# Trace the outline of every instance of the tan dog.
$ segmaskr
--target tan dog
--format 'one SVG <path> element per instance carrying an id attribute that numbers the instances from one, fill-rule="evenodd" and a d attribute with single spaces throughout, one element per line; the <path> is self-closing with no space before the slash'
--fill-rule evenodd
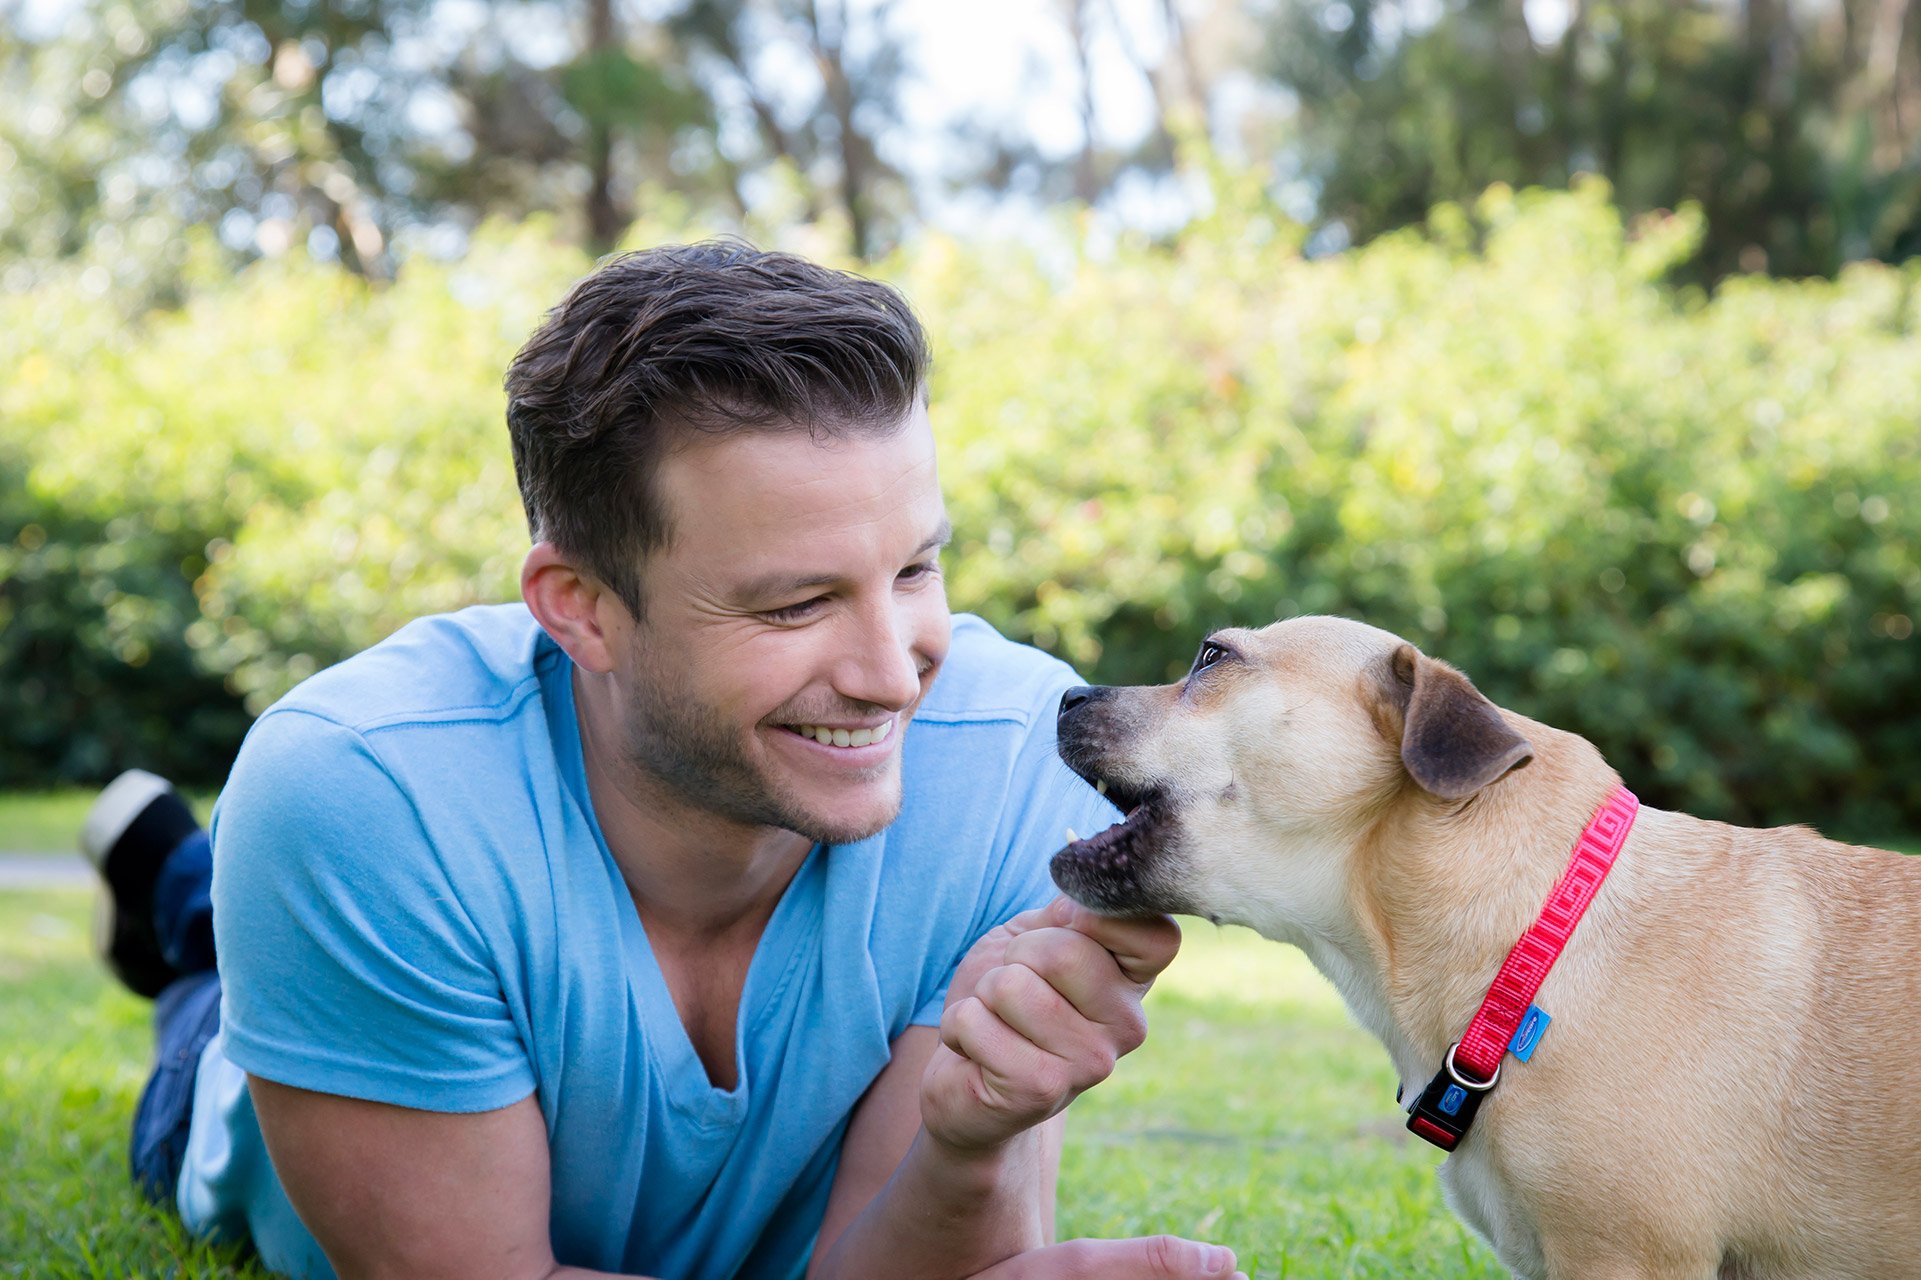
<path id="1" fill-rule="evenodd" d="M 1554 1019 L 1529 1063 L 1512 1059 L 1441 1174 L 1449 1202 L 1517 1276 L 1567 1280 L 1921 1277 L 1921 859 L 1825 841 L 1806 828 L 1744 829 L 1643 807 L 1616 863 L 1536 1000 Z M 1078 774 L 1106 785 L 1128 820 L 1055 856 L 1053 876 L 1067 893 L 1096 910 L 1188 912 L 1301 947 L 1390 1054 L 1410 1097 L 1420 1093 L 1473 1016 L 1509 949 L 1536 918 L 1589 818 L 1621 780 L 1587 741 L 1494 707 L 1458 672 L 1382 630 L 1317 616 L 1212 636 L 1184 681 L 1163 687 L 1075 689 L 1061 703 L 1060 754 Z"/>

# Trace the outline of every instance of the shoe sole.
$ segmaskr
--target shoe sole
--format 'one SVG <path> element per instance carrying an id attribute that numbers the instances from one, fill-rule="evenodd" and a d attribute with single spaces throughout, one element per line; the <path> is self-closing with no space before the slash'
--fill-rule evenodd
<path id="1" fill-rule="evenodd" d="M 150 998 L 157 995 L 177 974 L 161 955 L 147 913 L 151 911 L 150 885 L 157 868 L 152 829 L 115 859 L 115 849 L 143 817 L 171 837 L 172 828 L 191 818 L 162 808 L 147 818 L 156 801 L 175 795 L 173 786 L 163 778 L 142 770 L 128 770 L 114 779 L 101 793 L 83 821 L 78 841 L 80 850 L 97 871 L 100 881 L 92 921 L 92 942 L 97 956 L 130 990 Z M 161 841 L 160 857 L 172 847 L 169 839 Z"/>
<path id="2" fill-rule="evenodd" d="M 173 789 L 165 779 L 144 770 L 133 769 L 122 773 L 104 788 L 86 815 L 79 834 L 79 849 L 104 878 L 106 872 L 106 859 L 113 846 L 152 801 Z"/>

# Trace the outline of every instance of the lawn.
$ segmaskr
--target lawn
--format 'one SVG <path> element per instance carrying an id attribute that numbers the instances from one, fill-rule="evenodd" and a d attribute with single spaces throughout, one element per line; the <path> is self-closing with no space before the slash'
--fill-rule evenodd
<path id="1" fill-rule="evenodd" d="M 150 1047 L 147 1004 L 111 984 L 87 947 L 88 894 L 76 890 L 0 891 L 0 1168 L 6 1169 L 7 1193 L 0 1200 L 0 1276 L 82 1278 L 149 1276 L 207 1277 L 264 1276 L 266 1272 L 233 1264 L 233 1251 L 219 1252 L 192 1244 L 173 1220 L 141 1205 L 126 1175 L 128 1122 L 145 1075 Z"/>
<path id="2" fill-rule="evenodd" d="M 1250 1273 L 1264 1279 L 1314 1277 L 1501 1277 L 1497 1263 L 1445 1212 L 1433 1171 L 1441 1156 L 1401 1131 L 1385 1053 L 1349 1024 L 1335 997 L 1299 954 L 1237 931 L 1190 922 L 1184 952 L 1151 997 L 1151 1040 L 1073 1109 L 1062 1177 L 1060 1226 L 1064 1235 L 1192 1234 L 1234 1245 Z M 259 1277 L 264 1272 L 187 1240 L 170 1217 L 140 1206 L 125 1179 L 125 1133 L 144 1075 L 149 1045 L 145 1003 L 111 986 L 87 952 L 87 895 L 72 889 L 0 893 L 0 1167 L 7 1170 L 7 1193 L 0 1201 L 0 1277 Z"/>
<path id="3" fill-rule="evenodd" d="M 78 831 L 87 811 L 98 794 L 98 788 L 65 788 L 51 791 L 0 793 L 0 855 L 11 852 L 59 853 L 75 850 Z M 212 793 L 190 791 L 185 794 L 190 804 L 203 821 L 211 814 Z"/>
<path id="4" fill-rule="evenodd" d="M 90 789 L 65 789 L 45 792 L 20 792 L 0 794 L 0 853 L 23 851 L 47 853 L 73 850 L 79 826 L 98 791 Z"/>

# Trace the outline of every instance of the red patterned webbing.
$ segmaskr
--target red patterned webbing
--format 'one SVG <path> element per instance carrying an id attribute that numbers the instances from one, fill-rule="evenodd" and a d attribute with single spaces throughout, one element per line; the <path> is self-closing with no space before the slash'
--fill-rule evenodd
<path id="1" fill-rule="evenodd" d="M 1623 786 L 1615 789 L 1586 826 L 1576 844 L 1568 868 L 1552 890 L 1536 921 L 1510 951 L 1482 1004 L 1463 1035 L 1455 1055 L 1456 1067 L 1476 1080 L 1491 1079 L 1536 994 L 1618 856 L 1638 812 L 1639 800 Z"/>

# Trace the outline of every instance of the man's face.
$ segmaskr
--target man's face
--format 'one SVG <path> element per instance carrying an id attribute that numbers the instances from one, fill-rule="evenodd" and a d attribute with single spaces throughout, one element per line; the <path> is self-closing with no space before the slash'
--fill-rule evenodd
<path id="1" fill-rule="evenodd" d="M 667 546 L 649 555 L 642 570 L 645 616 L 636 626 L 625 695 L 625 754 L 636 765 L 692 805 L 745 824 L 785 828 L 831 844 L 863 839 L 893 821 L 901 804 L 900 747 L 904 728 L 946 654 L 951 628 L 937 556 L 949 532 L 937 481 L 933 439 L 924 409 L 919 407 L 893 434 L 817 441 L 803 430 L 695 439 L 663 460 L 656 480 L 672 532 Z"/>

